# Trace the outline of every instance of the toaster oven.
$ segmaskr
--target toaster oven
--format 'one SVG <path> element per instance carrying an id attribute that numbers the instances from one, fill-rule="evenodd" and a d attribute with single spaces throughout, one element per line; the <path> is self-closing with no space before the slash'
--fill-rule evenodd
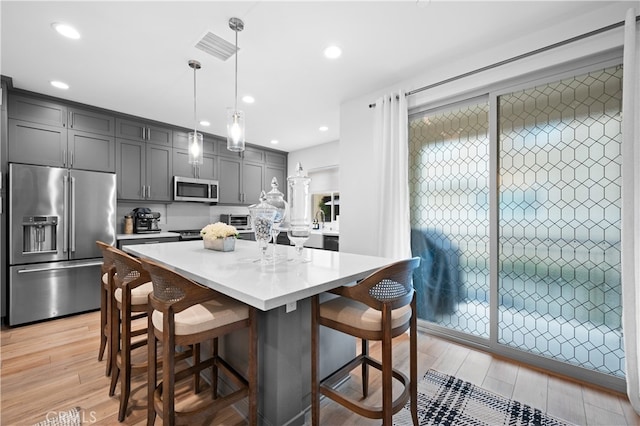
<path id="1" fill-rule="evenodd" d="M 238 230 L 247 230 L 251 229 L 250 218 L 249 220 L 249 215 L 235 214 L 220 214 L 220 222 L 230 225 L 234 226 Z"/>

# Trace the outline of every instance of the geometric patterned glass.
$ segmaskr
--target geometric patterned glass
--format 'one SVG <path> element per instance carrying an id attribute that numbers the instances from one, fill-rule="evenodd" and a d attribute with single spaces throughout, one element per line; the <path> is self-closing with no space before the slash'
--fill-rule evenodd
<path id="1" fill-rule="evenodd" d="M 445 111 L 409 118 L 409 175 L 412 254 L 422 258 L 421 265 L 414 272 L 418 317 L 457 331 L 489 339 L 489 148 L 488 127 L 489 107 L 487 101 L 463 106 L 456 106 Z"/>
<path id="2" fill-rule="evenodd" d="M 622 66 L 618 66 L 503 95 L 498 99 L 499 245 L 499 276 L 498 343 L 615 376 L 624 377 L 624 356 L 621 327 L 621 128 Z"/>

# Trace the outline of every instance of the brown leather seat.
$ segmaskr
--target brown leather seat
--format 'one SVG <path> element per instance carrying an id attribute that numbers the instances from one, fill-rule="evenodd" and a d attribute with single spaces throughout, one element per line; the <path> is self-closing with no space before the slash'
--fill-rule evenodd
<path id="1" fill-rule="evenodd" d="M 142 265 L 152 278 L 153 291 L 149 296 L 148 329 L 149 361 L 148 383 L 149 389 L 148 424 L 154 424 L 156 413 L 162 418 L 164 425 L 187 424 L 195 417 L 211 414 L 248 396 L 248 421 L 251 426 L 257 424 L 257 325 L 255 308 L 202 286 L 159 264 L 142 259 Z M 218 354 L 218 338 L 243 328 L 249 328 L 248 363 L 248 372 L 245 378 Z M 199 393 L 200 371 L 211 367 L 211 396 L 196 406 L 178 412 L 175 407 L 175 387 L 177 381 L 193 376 L 195 393 Z M 174 359 L 175 347 L 194 346 L 194 363 L 192 367 L 177 371 Z M 218 373 L 221 369 L 235 386 L 235 390 L 224 396 L 218 395 Z M 156 364 L 153 356 L 157 349 L 157 341 L 161 342 L 163 366 L 161 383 L 157 383 Z M 205 360 L 200 360 L 200 343 L 211 340 L 212 356 Z"/>
<path id="2" fill-rule="evenodd" d="M 318 294 L 312 298 L 312 425 L 317 426 L 320 422 L 320 395 L 324 395 L 348 409 L 364 417 L 383 420 L 383 424 L 391 426 L 393 414 L 397 413 L 410 399 L 411 413 L 414 425 L 418 425 L 417 412 L 417 324 L 415 294 L 412 285 L 412 272 L 420 263 L 419 257 L 397 262 L 379 270 L 352 286 L 343 286 L 330 291 L 339 296 L 320 304 Z M 318 376 L 320 362 L 319 329 L 322 325 L 362 339 L 362 352 L 348 363 L 321 381 Z M 382 372 L 382 403 L 377 406 L 367 405 L 338 391 L 335 387 L 357 366 L 362 366 L 362 388 L 363 398 L 368 397 L 368 366 L 374 367 Z M 410 377 L 393 368 L 392 349 L 392 339 L 406 332 L 410 328 Z M 368 340 L 382 341 L 382 361 L 376 360 L 369 356 Z M 404 386 L 400 394 L 394 401 L 392 391 L 394 378 Z"/>

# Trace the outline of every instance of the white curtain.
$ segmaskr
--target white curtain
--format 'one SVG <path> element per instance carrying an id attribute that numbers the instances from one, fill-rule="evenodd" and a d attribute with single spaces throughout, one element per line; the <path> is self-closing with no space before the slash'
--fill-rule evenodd
<path id="1" fill-rule="evenodd" d="M 375 106 L 375 127 L 374 150 L 377 180 L 376 184 L 378 199 L 373 200 L 372 206 L 378 213 L 378 229 L 377 254 L 384 257 L 397 258 L 407 258 L 411 257 L 410 240 L 409 194 L 408 175 L 408 113 L 406 97 L 402 90 L 377 99 Z"/>
<path id="2" fill-rule="evenodd" d="M 622 147 L 622 283 L 623 309 L 623 326 L 626 368 L 627 392 L 630 401 L 635 411 L 640 414 L 640 280 L 640 82 L 640 44 L 634 8 L 627 12 L 625 27 L 623 70 Z"/>

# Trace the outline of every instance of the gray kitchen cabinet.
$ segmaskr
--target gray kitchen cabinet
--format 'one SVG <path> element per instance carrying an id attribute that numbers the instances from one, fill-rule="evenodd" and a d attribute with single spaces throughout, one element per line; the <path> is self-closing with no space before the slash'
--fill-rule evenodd
<path id="1" fill-rule="evenodd" d="M 24 163 L 57 167 L 64 167 L 66 163 L 67 133 L 67 128 L 43 124 L 13 119 L 9 119 L 9 132 L 8 155 L 9 161 L 13 162 Z"/>
<path id="2" fill-rule="evenodd" d="M 9 123 L 9 161 L 57 167 L 66 167 L 78 169 L 111 172 L 115 172 L 115 141 L 113 137 L 72 130 L 60 127 L 11 119 Z"/>
<path id="3" fill-rule="evenodd" d="M 88 110 L 76 108 L 68 108 L 68 128 L 73 130 L 82 131 L 109 136 L 114 136 L 115 132 L 115 117 Z"/>
<path id="4" fill-rule="evenodd" d="M 259 203 L 260 192 L 264 190 L 268 192 L 267 185 L 265 185 L 265 175 L 264 171 L 265 167 L 264 164 L 260 164 L 256 163 L 243 161 L 242 174 L 242 202 L 245 204 L 254 204 Z"/>
<path id="5" fill-rule="evenodd" d="M 188 150 L 188 132 L 178 131 L 173 130 L 173 147 L 179 149 Z M 218 146 L 219 140 L 204 134 L 203 139 L 203 150 L 205 154 L 218 154 Z"/>
<path id="6" fill-rule="evenodd" d="M 123 138 L 136 141 L 141 141 L 172 147 L 173 132 L 171 128 L 158 126 L 144 121 L 135 121 L 117 118 L 116 121 L 116 138 Z"/>
<path id="7" fill-rule="evenodd" d="M 172 190 L 171 185 L 173 173 L 172 151 L 170 147 L 123 139 L 117 139 L 117 177 L 118 199 L 129 200 L 171 201 Z"/>
<path id="8" fill-rule="evenodd" d="M 11 119 L 16 119 L 28 122 L 41 124 L 51 126 L 66 127 L 67 119 L 67 108 L 63 104 L 37 98 L 12 94 L 9 96 L 8 117 Z"/>
<path id="9" fill-rule="evenodd" d="M 68 130 L 67 137 L 67 145 L 68 155 L 67 166 L 76 169 L 109 172 L 116 172 L 115 138 L 112 136 L 96 134 L 75 130 Z"/>
<path id="10" fill-rule="evenodd" d="M 178 176 L 217 180 L 218 160 L 217 156 L 206 153 L 203 154 L 203 164 L 196 167 L 188 162 L 189 155 L 187 150 L 173 148 L 173 175 Z"/>
<path id="11" fill-rule="evenodd" d="M 271 188 L 271 182 L 273 177 L 276 177 L 278 183 L 278 187 L 279 191 L 286 195 L 287 193 L 287 173 L 285 168 L 278 166 L 274 166 L 270 164 L 265 164 L 265 190 L 270 192 Z"/>
<path id="12" fill-rule="evenodd" d="M 242 177 L 242 160 L 240 156 L 232 157 L 225 157 L 221 156 L 219 159 L 219 173 L 218 177 L 219 183 L 219 204 L 238 204 L 242 203 L 242 192 L 241 187 Z"/>

